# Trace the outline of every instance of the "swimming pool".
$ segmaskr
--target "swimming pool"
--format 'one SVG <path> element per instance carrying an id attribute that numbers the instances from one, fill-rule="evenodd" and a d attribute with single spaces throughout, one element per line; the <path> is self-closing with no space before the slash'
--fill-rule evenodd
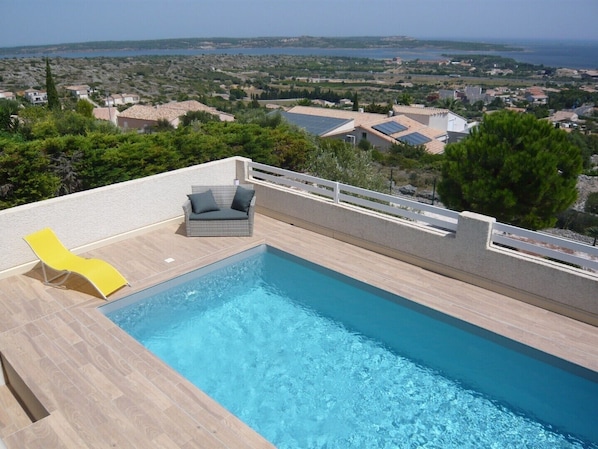
<path id="1" fill-rule="evenodd" d="M 280 448 L 451 447 L 521 447 L 598 448 L 598 373 L 592 372 L 269 247 L 262 246 L 102 307 L 104 313 L 133 337 Z"/>

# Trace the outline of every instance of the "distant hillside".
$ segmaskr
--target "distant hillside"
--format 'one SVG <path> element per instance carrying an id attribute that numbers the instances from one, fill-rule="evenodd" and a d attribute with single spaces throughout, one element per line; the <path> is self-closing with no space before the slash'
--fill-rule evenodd
<path id="1" fill-rule="evenodd" d="M 283 48 L 287 47 L 306 48 L 430 48 L 472 51 L 518 51 L 522 49 L 507 45 L 473 42 L 463 42 L 432 40 L 420 40 L 404 36 L 384 37 L 320 37 L 302 36 L 300 37 L 266 37 L 244 38 L 199 38 L 127 41 L 105 41 L 36 46 L 26 46 L 6 48 L 0 48 L 0 54 L 20 55 L 59 52 L 156 49 L 161 50 L 184 49 L 215 49 L 238 48 Z"/>

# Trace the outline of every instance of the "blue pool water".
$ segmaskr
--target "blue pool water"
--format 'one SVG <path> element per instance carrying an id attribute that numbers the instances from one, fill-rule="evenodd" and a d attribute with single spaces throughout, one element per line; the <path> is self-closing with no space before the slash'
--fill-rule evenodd
<path id="1" fill-rule="evenodd" d="M 598 448 L 598 373 L 578 367 L 279 251 L 263 246 L 102 307 L 104 313 L 134 338 L 280 448 Z"/>

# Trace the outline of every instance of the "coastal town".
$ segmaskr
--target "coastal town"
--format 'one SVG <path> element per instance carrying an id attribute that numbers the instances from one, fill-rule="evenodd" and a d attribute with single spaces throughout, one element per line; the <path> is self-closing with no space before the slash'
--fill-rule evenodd
<path id="1" fill-rule="evenodd" d="M 60 94 L 66 101 L 87 100 L 94 105 L 93 114 L 97 119 L 109 121 L 123 130 L 152 130 L 161 119 L 176 127 L 183 115 L 190 111 L 204 111 L 226 121 L 234 120 L 235 113 L 249 106 L 283 110 L 286 119 L 321 137 L 342 138 L 358 144 L 363 138 L 382 150 L 397 140 L 410 144 L 423 144 L 431 153 L 442 153 L 445 144 L 460 140 L 486 113 L 505 108 L 531 112 L 563 129 L 593 133 L 597 132 L 595 100 L 598 96 L 598 70 L 536 67 L 501 58 L 483 58 L 427 60 L 410 61 L 397 58 L 376 61 L 351 58 L 225 55 L 83 59 L 57 58 L 50 61 Z M 0 59 L 0 99 L 16 100 L 31 104 L 43 104 L 48 100 L 44 88 L 45 60 L 36 58 Z M 566 101 L 571 91 L 576 95 L 574 101 Z M 387 122 L 398 123 L 386 127 Z"/>
<path id="2" fill-rule="evenodd" d="M 353 145 L 385 152 L 397 144 L 420 147 L 432 155 L 442 155 L 447 144 L 460 141 L 481 122 L 485 114 L 504 109 L 530 113 L 558 128 L 585 136 L 598 134 L 598 71 L 589 69 L 553 68 L 522 63 L 503 57 L 485 55 L 424 60 L 347 58 L 316 56 L 207 54 L 192 56 L 151 56 L 48 59 L 64 107 L 74 109 L 80 101 L 90 104 L 93 117 L 125 132 L 152 133 L 161 126 L 178 127 L 186 114 L 204 114 L 218 121 L 234 121 L 252 111 L 264 111 L 268 114 L 278 113 L 287 122 L 323 139 L 343 140 Z M 48 101 L 45 89 L 46 59 L 26 57 L 22 58 L 0 58 L 0 99 L 12 100 L 22 105 L 43 105 Z M 396 183 L 394 193 L 412 195 L 426 201 L 434 201 L 433 185 L 439 173 L 428 168 L 418 171 L 401 168 L 385 174 Z M 597 177 L 583 175 L 580 179 L 577 209 L 583 209 L 587 196 L 598 189 Z M 593 155 L 587 168 L 598 167 L 598 156 Z"/>

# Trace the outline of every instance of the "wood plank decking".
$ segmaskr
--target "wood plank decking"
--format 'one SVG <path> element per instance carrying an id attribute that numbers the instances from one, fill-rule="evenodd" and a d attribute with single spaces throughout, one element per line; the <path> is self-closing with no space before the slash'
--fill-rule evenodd
<path id="1" fill-rule="evenodd" d="M 21 410 L 6 387 L 0 387 L 0 437 L 9 449 L 24 448 L 124 448 L 128 449 L 169 448 L 272 448 L 270 444 L 201 391 L 163 364 L 106 318 L 96 308 L 104 303 L 83 280 L 72 279 L 65 289 L 44 286 L 39 268 L 28 273 L 0 280 L 0 352 L 49 413 L 35 422 Z M 103 258 L 117 267 L 132 284 L 111 296 L 113 300 L 262 243 L 266 243 L 410 299 L 591 369 L 598 372 L 598 329 L 489 291 L 447 278 L 378 254 L 256 214 L 254 237 L 186 238 L 179 224 L 171 224 L 89 252 L 87 256 Z"/>

